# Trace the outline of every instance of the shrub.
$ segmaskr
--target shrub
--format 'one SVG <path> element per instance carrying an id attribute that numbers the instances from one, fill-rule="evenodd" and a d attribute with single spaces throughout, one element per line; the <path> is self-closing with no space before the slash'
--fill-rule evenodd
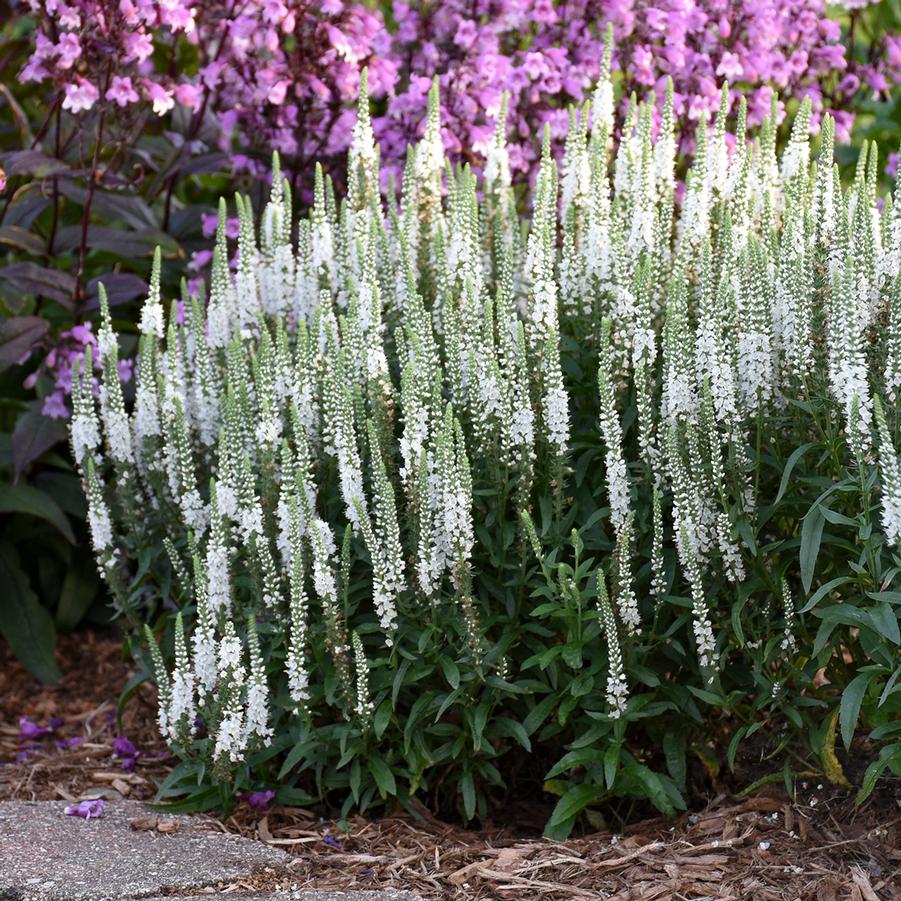
<path id="1" fill-rule="evenodd" d="M 730 138 L 724 112 L 710 133 L 701 122 L 683 199 L 676 203 L 676 136 L 670 99 L 655 139 L 650 104 L 632 106 L 615 143 L 612 105 L 574 111 L 560 180 L 546 133 L 531 219 L 519 220 L 513 207 L 502 126 L 492 144 L 484 181 L 443 159 L 436 85 L 424 138 L 407 159 L 401 200 L 382 206 L 374 141 L 364 95 L 350 152 L 347 196 L 339 200 L 318 169 L 314 205 L 293 229 L 291 197 L 277 169 L 258 229 L 248 199 L 238 196 L 238 272 L 231 278 L 223 203 L 209 298 L 185 298 L 185 317 L 164 313 L 157 266 L 141 319 L 134 409 L 125 409 L 117 369 L 117 344 L 105 302 L 98 344 L 105 375 L 97 403 L 88 378 L 76 379 L 70 439 L 84 479 L 94 548 L 118 608 L 137 628 L 144 620 L 160 697 L 160 727 L 182 760 L 160 795 L 188 794 L 191 807 L 227 805 L 244 789 L 274 786 L 282 803 L 324 800 L 348 808 L 419 797 L 469 818 L 487 814 L 513 785 L 534 782 L 560 797 L 547 831 L 565 835 L 585 808 L 618 798 L 645 799 L 667 814 L 684 807 L 689 759 L 733 763 L 744 737 L 795 730 L 791 754 L 817 753 L 829 778 L 844 780 L 834 749 L 837 729 L 849 747 L 860 716 L 886 749 L 869 774 L 899 763 L 898 617 L 901 474 L 895 448 L 901 380 L 901 204 L 876 201 L 877 150 L 865 145 L 853 184 L 843 191 L 833 161 L 833 122 L 825 118 L 817 161 L 810 164 L 809 102 L 802 105 L 781 160 L 775 150 L 775 110 L 751 141 L 742 104 Z"/>

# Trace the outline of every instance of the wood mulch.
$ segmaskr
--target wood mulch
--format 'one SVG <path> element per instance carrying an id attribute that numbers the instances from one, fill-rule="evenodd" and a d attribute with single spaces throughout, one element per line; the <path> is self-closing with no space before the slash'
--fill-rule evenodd
<path id="1" fill-rule="evenodd" d="M 151 686 L 142 684 L 124 707 L 121 725 L 117 720 L 117 704 L 121 691 L 134 671 L 132 663 L 123 659 L 122 642 L 114 633 L 87 630 L 61 638 L 56 655 L 65 677 L 56 685 L 43 686 L 30 676 L 13 657 L 0 638 L 0 800 L 81 800 L 101 797 L 110 801 L 125 797 L 142 800 L 152 798 L 156 790 L 155 780 L 164 778 L 171 766 L 171 756 L 156 731 L 155 692 Z M 116 755 L 115 742 L 120 737 L 127 738 L 139 753 L 133 758 Z M 23 717 L 36 727 L 53 731 L 30 740 L 22 738 Z"/>
<path id="2" fill-rule="evenodd" d="M 887 779 L 859 811 L 854 807 L 852 794 L 815 779 L 797 782 L 795 797 L 789 799 L 781 787 L 769 786 L 743 800 L 723 793 L 695 812 L 673 820 L 655 819 L 633 824 L 618 834 L 601 832 L 563 842 L 550 842 L 509 826 L 490 826 L 474 831 L 433 819 L 427 811 L 372 819 L 328 820 L 307 809 L 275 807 L 262 814 L 243 804 L 225 821 L 207 818 L 209 828 L 238 832 L 276 845 L 294 855 L 289 874 L 254 881 L 254 888 L 282 885 L 336 889 L 394 887 L 418 892 L 424 899 L 471 899 L 657 901 L 748 899 L 770 901 L 901 901 L 901 785 Z M 58 686 L 40 687 L 11 658 L 0 641 L 0 799 L 150 798 L 172 762 L 156 734 L 154 692 L 143 685 L 125 707 L 121 729 L 116 720 L 116 699 L 132 670 L 115 635 L 84 632 L 63 638 L 58 656 L 66 676 Z M 22 715 L 43 728 L 53 721 L 54 732 L 28 743 L 19 740 Z M 113 745 L 119 735 L 127 736 L 140 753 L 129 771 Z"/>

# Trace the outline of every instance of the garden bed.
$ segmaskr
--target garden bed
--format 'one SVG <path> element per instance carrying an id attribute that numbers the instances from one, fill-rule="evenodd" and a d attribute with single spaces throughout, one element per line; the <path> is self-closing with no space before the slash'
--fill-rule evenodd
<path id="1" fill-rule="evenodd" d="M 243 803 L 226 822 L 209 818 L 210 826 L 267 841 L 297 856 L 290 881 L 305 886 L 344 888 L 398 887 L 418 892 L 424 898 L 548 898 L 661 899 L 665 898 L 848 899 L 867 901 L 901 898 L 901 784 L 886 778 L 859 812 L 854 809 L 853 795 L 814 779 L 797 783 L 796 797 L 789 799 L 781 786 L 771 785 L 742 800 L 723 791 L 694 812 L 674 820 L 656 818 L 628 825 L 618 834 L 604 831 L 559 843 L 538 838 L 543 811 L 524 804 L 513 809 L 507 823 L 469 830 L 433 819 L 427 811 L 373 819 L 327 820 L 309 809 L 274 807 L 262 813 Z M 0 799 L 76 799 L 91 797 L 147 799 L 168 770 L 169 758 L 156 733 L 154 689 L 142 685 L 124 709 L 120 730 L 116 720 L 116 700 L 131 671 L 116 635 L 82 631 L 61 641 L 59 656 L 65 678 L 56 686 L 41 687 L 1 648 L 0 662 Z M 20 717 L 43 729 L 52 723 L 54 732 L 22 742 Z M 126 747 L 115 741 L 126 736 L 137 752 L 132 764 Z M 268 887 L 265 876 L 254 888 Z"/>

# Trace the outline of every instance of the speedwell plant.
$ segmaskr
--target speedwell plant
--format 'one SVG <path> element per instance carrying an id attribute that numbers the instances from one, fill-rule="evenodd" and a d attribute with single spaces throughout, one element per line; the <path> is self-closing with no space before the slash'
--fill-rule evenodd
<path id="1" fill-rule="evenodd" d="M 165 312 L 156 271 L 141 319 L 134 403 L 127 410 L 117 370 L 117 340 L 104 302 L 98 342 L 105 376 L 97 392 L 86 376 L 75 387 L 71 439 L 86 489 L 94 550 L 119 612 L 146 633 L 160 697 L 159 727 L 183 762 L 161 788 L 161 798 L 187 794 L 191 807 L 229 805 L 242 789 L 273 787 L 283 803 L 326 802 L 363 809 L 391 799 L 484 817 L 510 792 L 532 783 L 559 798 L 547 831 L 565 835 L 583 812 L 616 799 L 650 802 L 666 814 L 685 807 L 691 761 L 733 765 L 749 736 L 785 753 L 773 767 L 779 778 L 815 765 L 841 783 L 837 734 L 849 745 L 863 717 L 875 757 L 863 791 L 901 758 L 898 607 L 901 600 L 901 469 L 896 452 L 901 366 L 901 195 L 877 203 L 877 150 L 864 145 L 854 183 L 843 189 L 833 162 L 833 122 L 825 118 L 813 163 L 807 101 L 797 110 L 791 142 L 776 158 L 776 106 L 758 134 L 746 133 L 745 106 L 727 123 L 728 87 L 711 130 L 701 120 L 681 196 L 671 95 L 656 125 L 652 103 L 631 102 L 626 120 L 615 125 L 609 52 L 592 103 L 574 111 L 560 177 L 547 139 L 527 219 L 516 213 L 501 113 L 482 179 L 445 163 L 436 87 L 423 140 L 409 152 L 400 192 L 383 193 L 364 85 L 350 154 L 347 195 L 339 200 L 318 168 L 313 208 L 297 222 L 276 160 L 270 200 L 257 224 L 247 198 L 235 198 L 240 224 L 236 262 L 227 243 L 223 202 L 208 299 L 186 296 Z"/>

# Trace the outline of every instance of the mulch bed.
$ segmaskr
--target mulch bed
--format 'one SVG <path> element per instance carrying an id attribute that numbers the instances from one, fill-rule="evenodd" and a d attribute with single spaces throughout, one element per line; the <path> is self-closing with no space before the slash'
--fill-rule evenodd
<path id="1" fill-rule="evenodd" d="M 154 780 L 164 778 L 170 768 L 171 756 L 156 729 L 155 689 L 148 685 L 141 685 L 124 708 L 121 725 L 117 721 L 117 703 L 122 690 L 135 668 L 123 658 L 121 639 L 114 633 L 87 630 L 61 638 L 56 655 L 65 677 L 56 685 L 42 686 L 17 663 L 0 638 L 0 800 L 82 800 L 100 797 L 112 801 L 120 798 L 151 799 L 156 790 Z M 23 741 L 20 736 L 23 716 L 40 729 L 51 728 L 51 733 Z M 115 749 L 116 738 L 126 737 L 138 750 L 137 757 L 119 756 Z"/>
<path id="2" fill-rule="evenodd" d="M 695 813 L 672 820 L 654 819 L 630 825 L 617 835 L 605 831 L 559 843 L 528 836 L 508 826 L 469 831 L 437 820 L 424 811 L 372 820 L 357 816 L 339 824 L 304 809 L 274 807 L 263 815 L 242 804 L 226 822 L 208 818 L 209 827 L 237 832 L 275 844 L 295 856 L 289 875 L 253 880 L 256 888 L 279 885 L 325 888 L 402 888 L 417 892 L 425 899 L 604 899 L 608 901 L 654 901 L 666 899 L 759 899 L 763 901 L 901 901 L 901 810 L 896 783 L 888 782 L 858 811 L 852 795 L 815 779 L 798 783 L 796 797 L 789 799 L 782 788 L 770 786 L 741 801 L 723 792 Z M 41 687 L 0 649 L 0 799 L 150 798 L 172 762 L 156 734 L 154 691 L 143 685 L 126 706 L 120 728 L 116 720 L 116 699 L 132 670 L 115 635 L 85 632 L 62 639 L 59 655 L 65 678 L 58 686 Z M 19 737 L 19 720 L 23 715 L 42 727 L 53 721 L 54 733 L 23 744 Z M 131 770 L 116 752 L 114 742 L 124 734 L 140 751 Z"/>

